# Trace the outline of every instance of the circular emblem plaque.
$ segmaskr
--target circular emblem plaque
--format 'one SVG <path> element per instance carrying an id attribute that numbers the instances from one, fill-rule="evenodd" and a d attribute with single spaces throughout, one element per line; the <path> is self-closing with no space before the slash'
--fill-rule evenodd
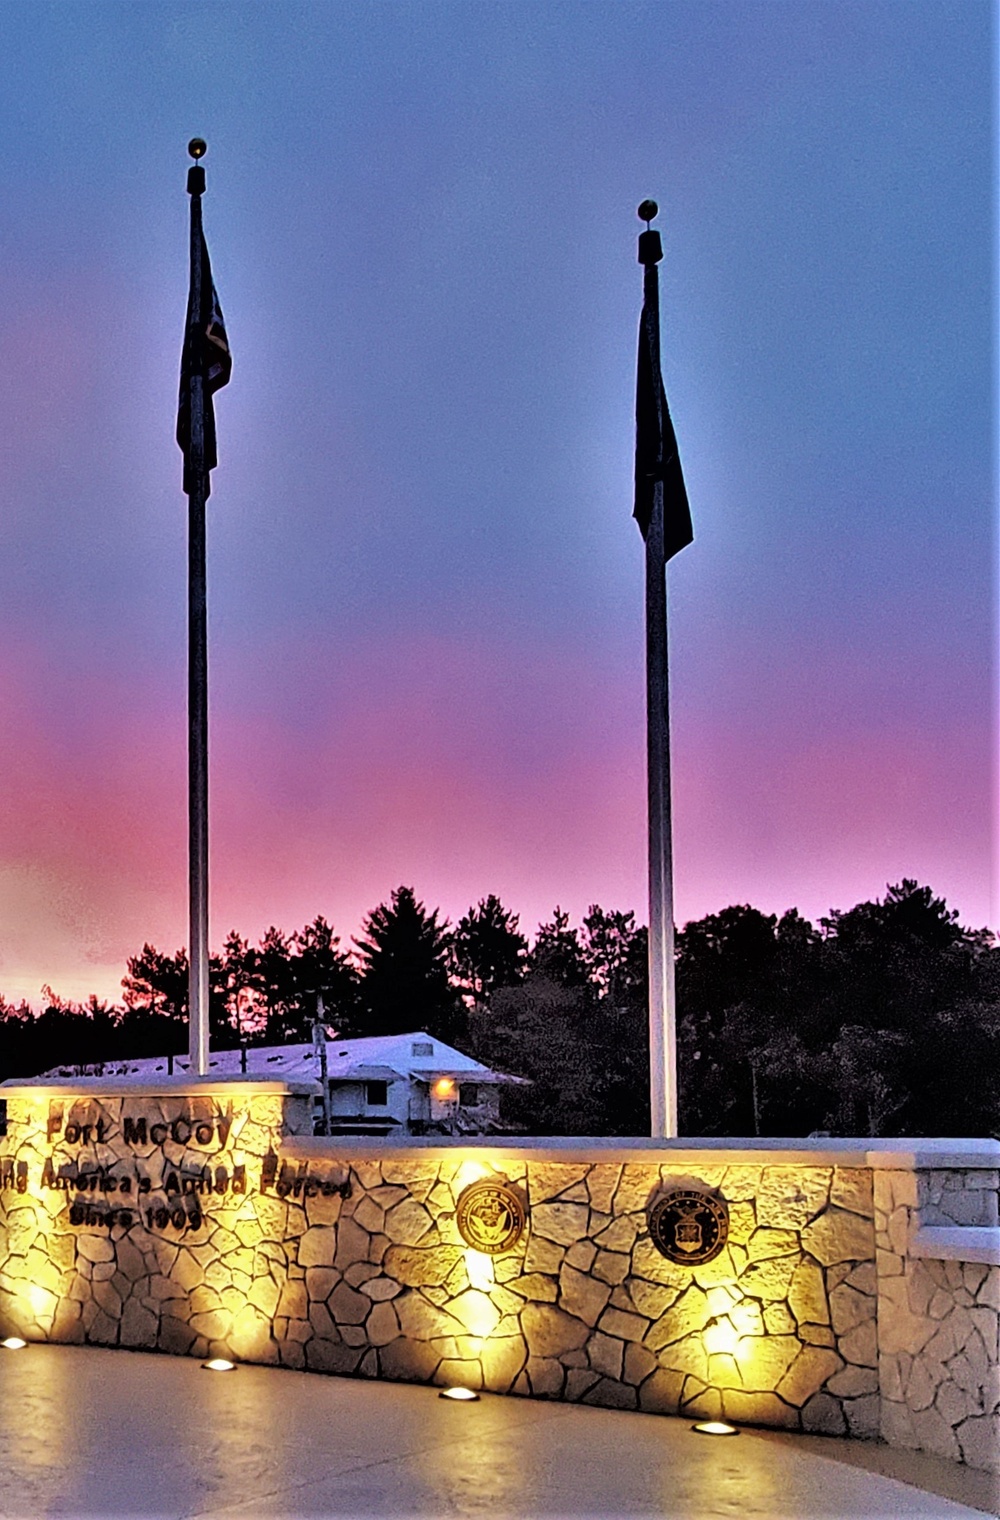
<path id="1" fill-rule="evenodd" d="M 513 1249 L 523 1233 L 526 1222 L 526 1209 L 518 1193 L 505 1181 L 487 1178 L 472 1183 L 463 1190 L 458 1200 L 456 1212 L 456 1222 L 463 1240 L 473 1249 L 492 1255 L 497 1255 Z"/>
<path id="2" fill-rule="evenodd" d="M 700 1265 L 711 1261 L 722 1251 L 728 1237 L 728 1209 L 725 1201 L 706 1191 L 694 1188 L 682 1188 L 660 1195 L 651 1205 L 648 1214 L 649 1233 L 658 1250 L 670 1261 L 677 1264 Z"/>

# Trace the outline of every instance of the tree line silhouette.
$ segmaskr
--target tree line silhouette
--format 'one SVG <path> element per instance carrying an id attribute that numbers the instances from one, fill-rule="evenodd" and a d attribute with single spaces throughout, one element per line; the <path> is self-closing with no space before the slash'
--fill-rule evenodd
<path id="1" fill-rule="evenodd" d="M 810 923 L 792 909 L 779 918 L 743 904 L 689 923 L 676 936 L 678 1078 L 680 1130 L 685 1135 L 1000 1135 L 1000 949 L 987 930 L 968 930 L 930 888 L 905 879 L 879 899 Z M 491 894 L 451 926 L 402 885 L 369 914 L 348 950 L 323 916 L 291 934 L 271 926 L 256 946 L 232 930 L 210 965 L 210 1036 L 215 1049 L 310 1040 L 321 999 L 323 1023 L 343 1037 L 425 1030 L 499 1069 L 531 1080 L 503 1091 L 507 1120 L 531 1133 L 632 1135 L 648 1133 L 647 935 L 631 914 L 592 906 L 579 927 L 558 906 L 529 945 L 516 916 Z M 0 999 L 0 1078 L 32 1076 L 57 1064 L 107 1063 L 187 1051 L 187 959 L 184 949 L 171 956 L 148 944 L 127 962 L 121 1005 L 65 1002 L 46 986 L 42 1012 Z"/>

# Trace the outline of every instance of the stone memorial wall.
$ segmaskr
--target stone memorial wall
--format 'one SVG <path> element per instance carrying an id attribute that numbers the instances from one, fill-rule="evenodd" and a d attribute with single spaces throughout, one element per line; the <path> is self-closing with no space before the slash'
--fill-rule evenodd
<path id="1" fill-rule="evenodd" d="M 311 1138 L 311 1095 L 277 1083 L 166 1084 L 155 1091 L 90 1082 L 86 1089 L 8 1085 L 6 1132 L 0 1136 L 0 1337 L 138 1347 L 202 1357 L 214 1355 L 336 1374 L 465 1385 L 502 1393 L 888 1440 L 989 1467 L 997 1450 L 997 1265 L 992 1262 L 997 1162 L 987 1146 L 960 1169 L 910 1153 L 870 1150 L 870 1142 L 698 1142 L 381 1142 Z M 972 1252 L 972 1261 L 913 1255 L 934 1210 L 975 1242 L 923 1240 L 923 1249 Z"/>

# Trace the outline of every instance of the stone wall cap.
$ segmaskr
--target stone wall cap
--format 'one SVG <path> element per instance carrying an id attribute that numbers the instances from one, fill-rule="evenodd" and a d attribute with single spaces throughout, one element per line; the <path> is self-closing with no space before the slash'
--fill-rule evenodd
<path id="1" fill-rule="evenodd" d="M 141 1097 L 200 1095 L 216 1092 L 250 1097 L 260 1095 L 314 1096 L 318 1084 L 275 1080 L 262 1080 L 210 1075 L 198 1080 L 186 1073 L 162 1078 L 155 1082 L 118 1077 L 97 1078 L 93 1077 L 63 1078 L 57 1081 L 38 1079 L 10 1079 L 0 1084 L 0 1094 L 5 1097 L 20 1093 L 75 1097 L 92 1095 L 96 1097 L 128 1096 Z"/>
<path id="2" fill-rule="evenodd" d="M 1000 1227 L 956 1226 L 921 1226 L 915 1232 L 910 1244 L 909 1255 L 917 1258 L 1000 1265 Z"/>
<path id="3" fill-rule="evenodd" d="M 992 1139 L 929 1139 L 921 1138 L 906 1146 L 900 1140 L 885 1142 L 878 1149 L 870 1145 L 870 1165 L 880 1169 L 996 1170 L 1000 1165 L 1000 1141 Z"/>
<path id="4" fill-rule="evenodd" d="M 692 1139 L 675 1140 L 605 1137 L 583 1138 L 474 1135 L 449 1137 L 437 1136 L 376 1139 L 372 1137 L 292 1136 L 283 1142 L 283 1149 L 312 1154 L 335 1152 L 342 1155 L 368 1156 L 373 1159 L 434 1154 L 453 1155 L 456 1151 L 489 1154 L 513 1160 L 533 1160 L 599 1163 L 671 1164 L 680 1167 L 752 1164 L 842 1166 L 867 1167 L 868 1153 L 864 1142 L 851 1141 L 777 1140 Z"/>
<path id="5" fill-rule="evenodd" d="M 283 1148 L 316 1155 L 335 1149 L 339 1154 L 361 1156 L 453 1155 L 456 1151 L 486 1153 L 514 1160 L 530 1160 L 673 1164 L 679 1167 L 745 1164 L 839 1166 L 885 1169 L 943 1168 L 994 1169 L 1000 1164 L 1000 1143 L 993 1141 L 920 1140 L 919 1149 L 903 1150 L 901 1140 L 874 1141 L 866 1138 L 732 1138 L 710 1137 L 670 1139 L 643 1137 L 536 1137 L 492 1135 L 406 1137 L 334 1136 L 293 1136 L 283 1142 Z"/>

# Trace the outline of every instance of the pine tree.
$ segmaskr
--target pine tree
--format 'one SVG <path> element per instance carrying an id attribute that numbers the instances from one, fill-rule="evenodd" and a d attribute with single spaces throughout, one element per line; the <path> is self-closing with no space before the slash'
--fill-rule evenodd
<path id="1" fill-rule="evenodd" d="M 450 1042 L 462 1033 L 461 1006 L 450 984 L 448 968 L 450 941 L 447 923 L 439 922 L 437 910 L 429 914 L 410 887 L 402 886 L 392 892 L 390 904 L 381 904 L 368 915 L 363 926 L 364 937 L 355 941 L 361 961 L 359 1034 L 378 1035 L 424 1030 Z"/>
<path id="2" fill-rule="evenodd" d="M 523 979 L 527 941 L 518 931 L 518 917 L 505 909 L 496 895 L 490 894 L 458 921 L 452 939 L 452 955 L 459 980 L 477 1003 L 487 998 L 496 987 L 515 985 Z"/>

